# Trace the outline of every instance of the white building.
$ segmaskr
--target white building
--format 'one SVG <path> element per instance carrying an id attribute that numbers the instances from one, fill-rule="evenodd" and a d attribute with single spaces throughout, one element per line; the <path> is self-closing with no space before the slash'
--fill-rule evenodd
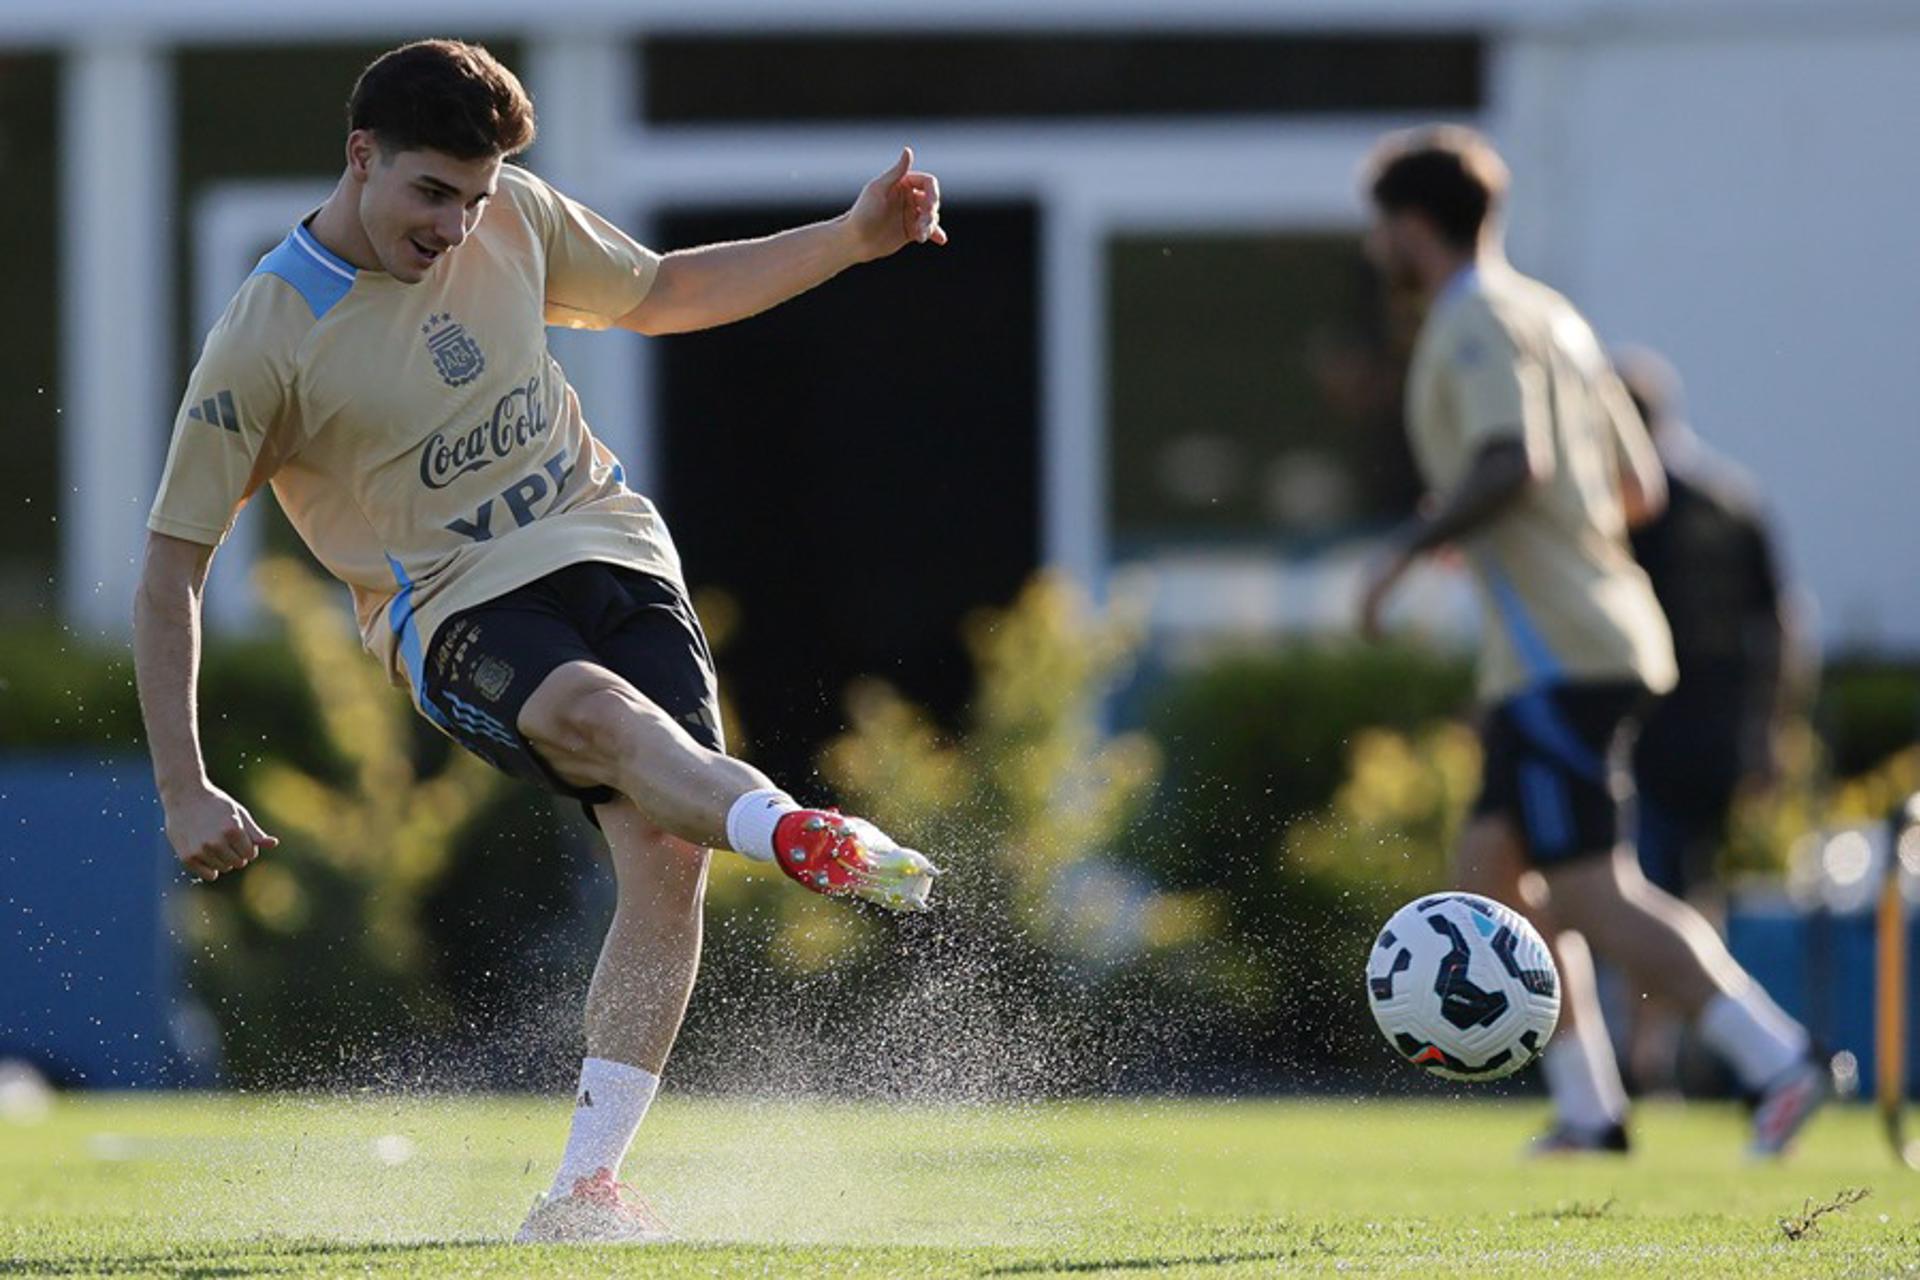
<path id="1" fill-rule="evenodd" d="M 9 0 L 0 7 L 0 47 L 61 50 L 58 322 L 62 354 L 61 601 L 71 621 L 94 630 L 123 629 L 144 518 L 179 387 L 177 295 L 202 329 L 255 257 L 335 176 L 322 154 L 308 180 L 236 180 L 199 192 L 189 209 L 190 261 L 178 264 L 170 225 L 137 212 L 171 207 L 177 165 L 174 108 L 179 50 L 221 45 L 400 38 L 438 31 L 518 34 L 542 121 L 541 169 L 581 197 L 642 231 L 674 206 L 812 202 L 842 197 L 908 136 L 950 196 L 1031 201 L 1038 217 L 1038 558 L 1103 587 L 1124 553 L 1167 629 L 1330 625 L 1344 620 L 1344 573 L 1354 548 L 1284 558 L 1187 539 L 1178 553 L 1118 537 L 1112 495 L 1111 246 L 1127 237 L 1355 233 L 1363 216 L 1354 181 L 1358 160 L 1380 129 L 1434 116 L 1435 111 L 1340 105 L 1338 85 L 1296 110 L 939 117 L 665 122 L 641 112 L 635 41 L 673 36 L 794 33 L 936 41 L 958 35 L 1130 40 L 1247 39 L 1286 57 L 1285 42 L 1340 33 L 1379 40 L 1477 40 L 1473 107 L 1443 113 L 1480 124 L 1502 145 L 1516 174 L 1510 241 L 1516 263 L 1570 293 L 1609 340 L 1641 340 L 1666 352 L 1687 378 L 1692 419 L 1759 478 L 1783 524 L 1793 567 L 1818 600 L 1828 642 L 1920 652 L 1919 528 L 1910 497 L 1920 465 L 1920 384 L 1906 350 L 1920 332 L 1920 255 L 1908 226 L 1920 192 L 1910 129 L 1920 117 L 1920 7 L 1902 0 L 1055 0 L 978 0 L 942 6 L 871 0 L 424 0 L 403 7 L 371 0 Z M 655 354 L 638 339 L 559 340 L 591 415 L 642 484 L 657 478 Z M 230 583 L 213 599 L 239 617 L 246 593 Z M 246 537 L 221 572 L 245 561 Z"/>

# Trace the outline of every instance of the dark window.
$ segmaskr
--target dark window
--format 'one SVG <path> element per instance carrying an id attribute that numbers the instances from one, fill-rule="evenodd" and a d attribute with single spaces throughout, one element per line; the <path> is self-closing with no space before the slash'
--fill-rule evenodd
<path id="1" fill-rule="evenodd" d="M 1159 235 L 1141 233 L 1110 242 L 1109 329 L 1112 513 L 1117 555 L 1123 558 L 1175 542 L 1274 541 L 1304 547 L 1404 517 L 1419 491 L 1400 420 L 1403 346 L 1397 321 L 1353 234 Z"/>
<path id="2" fill-rule="evenodd" d="M 9 195 L 0 205 L 0 243 L 8 247 L 0 321 L 0 384 L 8 388 L 9 425 L 5 456 L 9 499 L 0 505 L 0 617 L 37 616 L 52 603 L 58 547 L 60 388 L 57 381 L 57 168 L 55 156 L 57 60 L 53 55 L 11 53 L 0 56 L 0 173 Z M 111 373 L 111 353 L 101 353 L 103 372 Z"/>
<path id="3" fill-rule="evenodd" d="M 882 118 L 969 119 L 1252 115 L 1424 111 L 1471 113 L 1482 104 L 1483 44 L 1471 34 L 1218 34 L 1011 35 L 1007 34 L 875 35 L 658 36 L 641 45 L 644 116 L 654 123 L 785 123 Z"/>
<path id="4" fill-rule="evenodd" d="M 739 713 L 743 751 L 772 775 L 805 792 L 820 744 L 845 727 L 844 691 L 860 675 L 883 677 L 950 724 L 973 689 L 972 668 L 961 638 L 961 622 L 974 607 L 1010 601 L 1038 561 L 1037 216 L 1030 205 L 961 205 L 948 209 L 955 240 L 947 249 L 910 248 L 752 319 L 709 331 L 659 340 L 660 504 L 675 537 L 696 602 L 739 623 L 715 634 L 722 689 Z M 833 211 L 831 209 L 676 210 L 658 219 L 656 240 L 663 248 L 759 235 Z"/>

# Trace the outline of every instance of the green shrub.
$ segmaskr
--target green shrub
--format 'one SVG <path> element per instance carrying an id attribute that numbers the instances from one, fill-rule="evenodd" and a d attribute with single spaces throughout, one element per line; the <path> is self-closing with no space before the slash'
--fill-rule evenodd
<path id="1" fill-rule="evenodd" d="M 1168 763 L 1165 781 L 1142 823 L 1119 846 L 1127 859 L 1174 883 L 1250 889 L 1271 875 L 1264 855 L 1295 820 L 1323 810 L 1346 775 L 1349 748 L 1357 732 L 1378 726 L 1407 730 L 1463 711 L 1472 699 L 1472 672 L 1466 659 L 1417 647 L 1305 644 L 1269 650 L 1230 653 L 1171 676 L 1150 703 L 1143 730 L 1161 746 Z"/>
<path id="2" fill-rule="evenodd" d="M 145 754 L 145 745 L 131 654 L 125 647 L 80 639 L 60 627 L 38 625 L 0 630 L 0 751 L 99 747 Z M 321 730 L 317 705 L 300 669 L 277 632 L 249 639 L 211 638 L 204 648 L 199 690 L 203 747 L 211 775 L 226 779 L 269 754 L 326 776 L 337 776 L 345 764 Z"/>
<path id="3" fill-rule="evenodd" d="M 947 743 L 931 730 L 931 718 L 879 681 L 862 682 L 849 695 L 852 729 L 829 745 L 822 759 L 825 776 L 855 805 L 962 862 L 945 895 L 981 928 L 1013 928 L 1037 934 L 1048 949 L 1065 957 L 1084 957 L 1111 946 L 1116 927 L 1137 937 L 1137 950 L 1154 949 L 1189 937 L 1212 913 L 1203 893 L 1179 898 L 1153 886 L 1127 905 L 1127 921 L 1108 918 L 1114 899 L 1062 892 L 1070 877 L 1104 854 L 1141 806 L 1159 771 L 1159 751 L 1141 734 L 1109 735 L 1096 721 L 1097 697 L 1129 660 L 1132 641 L 1124 627 L 1096 619 L 1082 598 L 1059 580 L 1043 576 L 1030 583 L 1010 609 L 983 611 L 970 620 L 965 633 L 978 678 L 963 737 Z"/>
<path id="4" fill-rule="evenodd" d="M 1836 776 L 1848 778 L 1870 771 L 1901 750 L 1920 741 L 1920 666 L 1862 657 L 1836 659 L 1822 674 L 1814 716 Z"/>
<path id="5" fill-rule="evenodd" d="M 949 734 L 888 686 L 870 680 L 849 690 L 849 730 L 826 749 L 821 771 L 848 804 L 948 864 L 932 917 L 902 919 L 812 897 L 737 857 L 716 857 L 709 891 L 713 939 L 676 1067 L 677 1079 L 758 1077 L 768 1053 L 807 1083 L 844 1084 L 876 1050 L 901 1069 L 982 1088 L 1179 1080 L 1180 1063 L 1263 1069 L 1276 1085 L 1396 1070 L 1374 1043 L 1356 977 L 1375 927 L 1395 905 L 1445 880 L 1447 852 L 1478 778 L 1469 660 L 1420 648 L 1311 645 L 1224 654 L 1161 679 L 1136 729 L 1114 733 L 1096 714 L 1102 695 L 1131 663 L 1133 637 L 1055 581 L 1040 578 L 1006 609 L 981 611 L 967 626 L 977 685 L 960 732 Z M 425 726 L 358 647 L 339 593 L 280 565 L 263 580 L 283 625 L 265 637 L 208 644 L 200 696 L 209 769 L 286 842 L 249 872 L 183 897 L 195 979 L 223 1025 L 234 1079 L 267 1084 L 376 1071 L 387 1056 L 472 1039 L 489 1016 L 540 1027 L 491 1059 L 567 1059 L 604 899 L 584 904 L 579 823 L 529 789 L 503 785 Z M 1819 743 L 1803 728 L 1788 737 L 1790 786 L 1748 808 L 1737 828 L 1732 866 L 1775 870 L 1795 835 L 1822 821 L 1868 816 L 1920 782 L 1914 725 L 1920 675 L 1898 665 L 1849 663 L 1828 673 L 1818 718 L 1840 782 L 1828 783 Z M 128 656 L 43 627 L 0 632 L 0 750 L 141 747 L 139 713 Z"/>

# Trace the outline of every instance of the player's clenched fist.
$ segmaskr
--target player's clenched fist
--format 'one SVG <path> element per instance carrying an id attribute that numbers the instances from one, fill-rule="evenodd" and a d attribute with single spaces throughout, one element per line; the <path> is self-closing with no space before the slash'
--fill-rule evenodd
<path id="1" fill-rule="evenodd" d="M 166 833 L 178 859 L 191 872 L 204 881 L 215 881 L 222 872 L 239 870 L 279 842 L 263 830 L 244 807 L 218 788 L 210 786 L 169 802 L 166 807 Z"/>
<path id="2" fill-rule="evenodd" d="M 939 185 L 934 174 L 913 169 L 913 149 L 905 146 L 894 166 L 865 185 L 848 216 L 869 260 L 886 256 L 909 243 L 947 244 L 947 236 L 939 221 Z"/>

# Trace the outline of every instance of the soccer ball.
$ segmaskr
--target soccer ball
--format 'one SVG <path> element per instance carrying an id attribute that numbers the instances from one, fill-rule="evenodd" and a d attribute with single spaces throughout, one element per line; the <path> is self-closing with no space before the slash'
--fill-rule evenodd
<path id="1" fill-rule="evenodd" d="M 1396 911 L 1378 937 L 1367 963 L 1367 992 L 1373 1016 L 1390 1045 L 1409 1062 L 1438 1077 L 1470 1081 L 1498 1079 L 1519 1070 L 1540 1056 L 1556 1024 L 1560 1006 L 1560 980 L 1543 938 L 1520 914 L 1493 900 L 1467 893 L 1441 893 L 1419 899 Z"/>

